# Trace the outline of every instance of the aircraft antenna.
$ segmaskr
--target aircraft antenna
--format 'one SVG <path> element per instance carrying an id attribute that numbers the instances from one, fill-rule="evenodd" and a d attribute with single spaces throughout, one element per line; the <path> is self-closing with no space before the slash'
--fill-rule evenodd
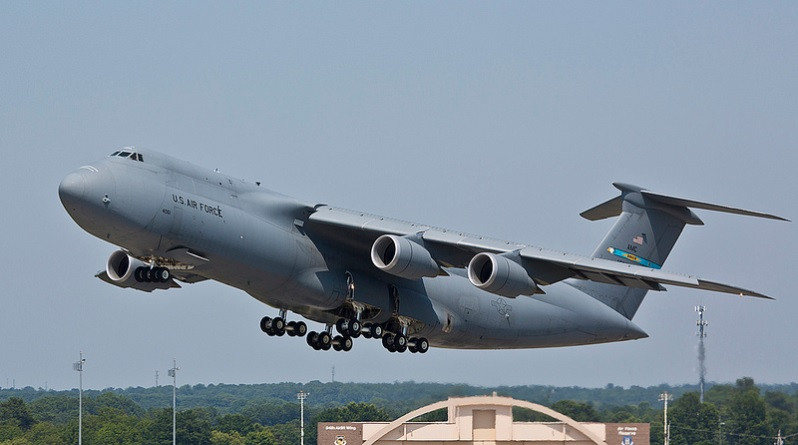
<path id="1" fill-rule="evenodd" d="M 705 379 L 706 375 L 704 338 L 706 337 L 705 328 L 708 324 L 704 319 L 705 306 L 700 305 L 695 307 L 695 311 L 699 314 L 699 318 L 697 322 L 698 330 L 697 336 L 699 337 L 698 350 L 699 372 L 699 383 L 700 403 L 704 403 Z"/>

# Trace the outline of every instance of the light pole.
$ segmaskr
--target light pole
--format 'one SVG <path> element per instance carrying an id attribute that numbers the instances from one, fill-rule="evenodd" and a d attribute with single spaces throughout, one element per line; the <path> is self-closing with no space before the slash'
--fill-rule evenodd
<path id="1" fill-rule="evenodd" d="M 82 379 L 83 365 L 85 361 L 82 355 L 82 351 L 80 350 L 79 361 L 73 364 L 73 369 L 79 373 L 79 430 L 78 445 L 82 445 Z"/>
<path id="2" fill-rule="evenodd" d="M 673 399 L 672 395 L 666 391 L 659 395 L 659 400 L 664 402 L 664 445 L 669 445 L 669 428 L 667 416 L 668 408 L 668 402 Z"/>
<path id="3" fill-rule="evenodd" d="M 168 370 L 168 375 L 173 377 L 173 426 L 172 430 L 173 434 L 173 442 L 172 440 L 173 445 L 176 445 L 176 371 L 180 369 L 176 367 L 176 361 L 177 360 L 173 359 L 173 368 Z"/>
<path id="4" fill-rule="evenodd" d="M 300 437 L 300 445 L 304 445 L 304 402 L 309 394 L 301 390 L 297 395 L 298 400 L 300 401 L 300 410 L 301 408 L 300 417 L 301 434 Z"/>

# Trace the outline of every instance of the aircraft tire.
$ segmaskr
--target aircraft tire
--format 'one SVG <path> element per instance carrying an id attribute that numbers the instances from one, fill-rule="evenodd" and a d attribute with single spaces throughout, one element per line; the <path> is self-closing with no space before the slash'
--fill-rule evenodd
<path id="1" fill-rule="evenodd" d="M 399 345 L 395 346 L 395 350 L 400 353 L 401 353 L 405 352 L 408 348 L 407 344 L 406 343 L 403 345 Z"/>
<path id="2" fill-rule="evenodd" d="M 370 334 L 372 338 L 382 338 L 384 334 L 384 330 L 382 326 L 379 324 L 374 323 L 370 327 Z"/>
<path id="3" fill-rule="evenodd" d="M 362 325 L 361 333 L 364 338 L 372 338 L 371 335 L 371 325 L 370 323 L 366 323 Z"/>
<path id="4" fill-rule="evenodd" d="M 417 339 L 416 344 L 416 348 L 418 352 L 423 354 L 427 352 L 429 349 L 429 343 L 427 339 L 422 337 L 422 338 Z"/>
<path id="5" fill-rule="evenodd" d="M 393 336 L 390 334 L 388 334 L 382 337 L 382 341 L 383 347 L 387 348 L 385 349 L 390 349 L 391 346 L 393 346 Z"/>
<path id="6" fill-rule="evenodd" d="M 327 350 L 330 349 L 330 346 L 332 342 L 332 339 L 329 333 L 325 332 L 321 332 L 318 336 L 318 338 L 317 342 L 321 345 L 323 349 Z"/>
<path id="7" fill-rule="evenodd" d="M 360 336 L 362 328 L 362 324 L 356 319 L 351 319 L 348 323 L 347 333 L 349 337 L 356 338 Z"/>
<path id="8" fill-rule="evenodd" d="M 318 340 L 319 338 L 319 333 L 315 332 L 316 331 L 311 331 L 307 336 L 306 340 L 308 345 L 312 347 L 312 348 L 316 350 L 320 350 L 321 348 Z"/>
<path id="9" fill-rule="evenodd" d="M 144 282 L 145 280 L 145 268 L 143 267 L 137 267 L 134 272 L 134 277 L 137 282 Z"/>
<path id="10" fill-rule="evenodd" d="M 353 341 L 351 337 L 344 337 L 342 342 L 341 343 L 341 350 L 345 352 L 347 352 L 351 350 L 353 346 Z"/>
<path id="11" fill-rule="evenodd" d="M 406 349 L 407 345 L 407 338 L 401 334 L 394 337 L 393 343 L 397 348 L 398 351 L 401 347 Z"/>
<path id="12" fill-rule="evenodd" d="M 345 338 L 339 335 L 333 339 L 332 344 L 332 348 L 336 351 L 340 351 L 342 350 L 342 346 L 343 338 Z"/>
<path id="13" fill-rule="evenodd" d="M 285 327 L 286 329 L 285 321 L 280 317 L 275 317 L 271 323 L 271 329 L 274 333 L 274 335 L 279 336 L 283 336 L 285 333 Z"/>
<path id="14" fill-rule="evenodd" d="M 261 319 L 260 323 L 260 327 L 263 332 L 268 334 L 270 331 L 271 322 L 271 318 L 267 316 L 265 316 Z"/>
<path id="15" fill-rule="evenodd" d="M 348 330 L 348 322 L 345 318 L 341 318 L 335 324 L 337 332 L 342 335 L 346 334 Z"/>
<path id="16" fill-rule="evenodd" d="M 169 269 L 162 267 L 158 267 L 153 269 L 153 281 L 159 283 L 165 283 L 169 281 L 171 277 L 171 273 L 170 273 Z"/>
<path id="17" fill-rule="evenodd" d="M 294 328 L 294 332 L 295 336 L 297 336 L 302 337 L 306 335 L 307 331 L 307 326 L 304 322 L 300 321 L 296 322 Z"/>
<path id="18" fill-rule="evenodd" d="M 292 337 L 296 335 L 295 331 L 296 327 L 296 322 L 292 321 L 290 321 L 286 324 L 285 329 L 285 331 L 287 335 Z"/>

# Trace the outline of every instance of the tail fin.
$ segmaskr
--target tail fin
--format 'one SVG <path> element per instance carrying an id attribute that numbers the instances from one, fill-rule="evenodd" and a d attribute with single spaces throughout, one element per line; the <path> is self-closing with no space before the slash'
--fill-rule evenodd
<path id="1" fill-rule="evenodd" d="M 654 193 L 633 185 L 618 183 L 612 184 L 621 191 L 621 195 L 581 213 L 584 218 L 594 221 L 620 215 L 618 220 L 593 253 L 593 257 L 628 262 L 651 268 L 660 269 L 676 242 L 685 225 L 704 225 L 700 218 L 689 209 L 696 208 L 786 221 L 786 219 L 773 215 L 678 198 Z M 596 282 L 575 280 L 571 284 L 604 303 L 631 320 L 645 297 L 646 290 Z"/>

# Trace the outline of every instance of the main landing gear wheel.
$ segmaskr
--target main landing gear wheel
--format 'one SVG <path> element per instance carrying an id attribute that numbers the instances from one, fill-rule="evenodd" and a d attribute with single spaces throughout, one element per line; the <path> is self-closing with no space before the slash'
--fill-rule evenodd
<path id="1" fill-rule="evenodd" d="M 351 337 L 338 335 L 333 339 L 332 344 L 333 349 L 337 351 L 347 351 L 351 350 L 353 345 L 353 341 Z"/>
<path id="2" fill-rule="evenodd" d="M 366 338 L 382 338 L 384 333 L 382 326 L 378 324 L 366 323 L 362 325 L 361 334 Z"/>
<path id="3" fill-rule="evenodd" d="M 290 336 L 296 336 L 303 337 L 307 332 L 307 325 L 301 321 L 297 322 L 291 321 L 286 324 L 285 331 Z"/>
<path id="4" fill-rule="evenodd" d="M 171 273 L 168 268 L 160 267 L 151 268 L 147 267 L 139 267 L 134 270 L 134 277 L 137 282 L 148 282 L 163 283 L 168 282 L 171 278 Z"/>
<path id="5" fill-rule="evenodd" d="M 354 338 L 358 338 L 361 334 L 362 326 L 361 322 L 356 319 L 346 319 L 342 318 L 337 321 L 335 326 L 338 333 L 344 336 L 348 336 Z"/>
<path id="6" fill-rule="evenodd" d="M 270 336 L 283 336 L 286 332 L 286 326 L 284 320 L 280 317 L 271 318 L 267 316 L 262 318 L 260 324 L 261 330 Z"/>
<path id="7" fill-rule="evenodd" d="M 408 350 L 412 353 L 426 353 L 429 349 L 429 343 L 427 339 L 422 337 L 423 338 L 412 338 L 408 343 Z"/>
<path id="8" fill-rule="evenodd" d="M 382 338 L 382 345 L 390 352 L 404 352 L 408 350 L 412 353 L 426 353 L 429 349 L 429 343 L 427 339 L 422 337 L 420 338 L 411 338 L 409 341 L 404 335 L 400 334 L 386 333 Z"/>

